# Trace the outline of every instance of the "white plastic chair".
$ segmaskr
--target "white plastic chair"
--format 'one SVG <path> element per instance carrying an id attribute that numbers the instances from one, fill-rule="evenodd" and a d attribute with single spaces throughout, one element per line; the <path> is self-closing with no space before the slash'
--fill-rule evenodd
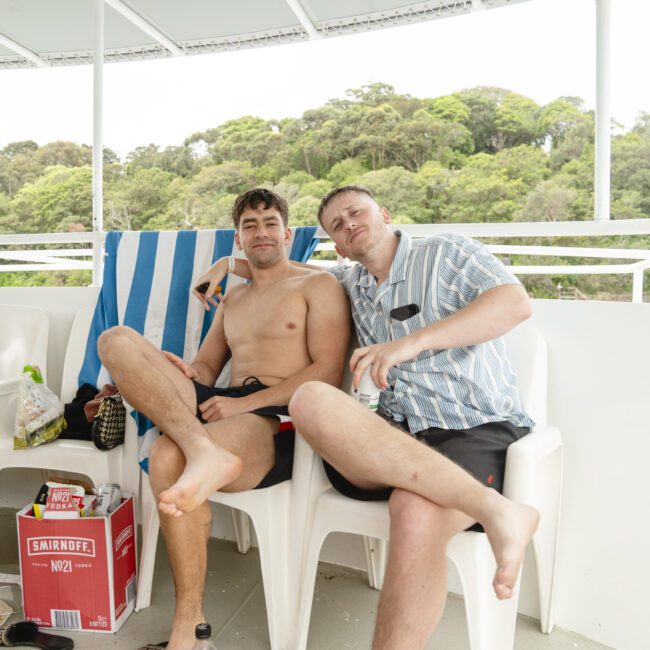
<path id="1" fill-rule="evenodd" d="M 125 444 L 106 452 L 98 451 L 91 441 L 59 440 L 36 447 L 20 450 L 13 450 L 13 434 L 9 435 L 3 430 L 0 440 L 0 470 L 7 468 L 35 468 L 78 473 L 88 477 L 96 486 L 104 482 L 118 482 L 124 490 L 137 494 L 139 479 L 137 461 L 137 447 L 135 438 L 126 439 Z M 89 307 L 78 311 L 73 322 L 69 337 L 64 364 L 61 388 L 61 398 L 63 403 L 71 401 L 77 391 L 77 378 L 83 361 L 88 333 L 94 310 Z"/>
<path id="2" fill-rule="evenodd" d="M 545 342 L 539 333 L 526 323 L 506 336 L 511 361 L 518 376 L 523 405 L 537 423 L 534 431 L 508 448 L 504 492 L 509 499 L 535 506 L 541 513 L 540 525 L 533 539 L 533 548 L 537 567 L 541 628 L 544 633 L 550 633 L 554 625 L 553 602 L 562 472 L 562 444 L 558 430 L 546 424 L 547 351 Z M 314 501 L 311 529 L 307 534 L 302 583 L 296 649 L 302 650 L 306 648 L 318 560 L 323 542 L 330 533 L 335 531 L 359 534 L 364 538 L 370 586 L 380 589 L 383 582 L 389 533 L 389 518 L 387 502 L 362 502 L 347 498 L 331 488 L 320 461 L 313 464 L 310 492 Z M 462 532 L 453 537 L 447 549 L 448 557 L 458 569 L 463 589 L 471 650 L 506 650 L 513 647 L 520 582 L 519 577 L 511 600 L 498 601 L 491 585 L 496 565 L 487 537 L 484 533 Z"/>
<path id="3" fill-rule="evenodd" d="M 251 546 L 249 522 L 252 521 L 258 540 L 271 650 L 294 650 L 295 624 L 299 600 L 301 551 L 304 539 L 304 523 L 307 512 L 307 491 L 299 487 L 308 485 L 314 453 L 300 436 L 296 436 L 292 479 L 267 488 L 236 493 L 215 492 L 208 500 L 231 506 L 239 551 L 245 554 Z M 158 512 L 147 476 L 142 476 L 142 542 L 136 611 L 148 607 L 150 602 L 159 526 Z"/>
<path id="4" fill-rule="evenodd" d="M 49 329 L 49 320 L 45 311 L 38 307 L 15 305 L 1 305 L 0 310 L 2 317 L 0 321 L 0 339 L 3 343 L 0 347 L 0 437 L 13 437 L 16 402 L 23 368 L 26 364 L 38 365 L 45 379 L 46 377 L 47 350 Z"/>

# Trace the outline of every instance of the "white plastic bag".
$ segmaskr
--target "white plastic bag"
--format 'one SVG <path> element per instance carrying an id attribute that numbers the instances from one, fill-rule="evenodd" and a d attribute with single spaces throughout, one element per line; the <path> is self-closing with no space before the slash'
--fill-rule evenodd
<path id="1" fill-rule="evenodd" d="M 21 384 L 16 413 L 14 437 L 14 449 L 22 449 L 35 446 L 55 440 L 66 427 L 66 423 L 63 417 L 63 408 L 57 396 L 43 383 L 43 378 L 37 366 L 24 366 L 23 371 L 23 378 Z"/>

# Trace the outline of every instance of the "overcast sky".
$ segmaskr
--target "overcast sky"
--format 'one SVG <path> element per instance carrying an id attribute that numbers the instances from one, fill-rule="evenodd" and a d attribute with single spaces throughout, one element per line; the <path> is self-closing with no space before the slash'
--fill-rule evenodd
<path id="1" fill-rule="evenodd" d="M 153 142 L 162 146 L 180 144 L 188 135 L 243 115 L 277 118 L 295 116 L 345 94 L 346 89 L 377 81 L 392 84 L 398 92 L 421 97 L 435 97 L 477 85 L 500 86 L 526 95 L 543 104 L 562 95 L 580 95 L 591 109 L 595 102 L 595 0 L 536 0 L 508 7 L 368 33 L 261 49 L 165 60 L 108 64 L 105 69 L 105 106 L 104 143 L 123 157 L 137 146 Z M 56 140 L 92 143 L 92 66 L 52 69 L 0 70 L 0 148 L 12 141 L 31 139 L 41 144 Z M 650 18 L 650 3 L 633 0 L 613 0 L 612 35 L 612 114 L 628 129 L 640 111 L 650 112 L 650 87 L 645 76 L 650 64 L 650 44 L 646 36 Z"/>

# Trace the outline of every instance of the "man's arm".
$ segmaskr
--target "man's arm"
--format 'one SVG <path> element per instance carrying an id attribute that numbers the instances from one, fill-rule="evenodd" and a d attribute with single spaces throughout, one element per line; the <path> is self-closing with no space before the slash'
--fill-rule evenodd
<path id="1" fill-rule="evenodd" d="M 208 422 L 264 407 L 287 405 L 296 389 L 305 382 L 315 380 L 322 381 L 337 386 L 341 385 L 350 337 L 350 318 L 349 305 L 343 289 L 334 277 L 327 273 L 315 273 L 305 281 L 305 298 L 307 302 L 307 324 L 306 331 L 308 350 L 312 362 L 302 370 L 275 385 L 241 398 L 211 397 L 210 416 Z"/>
<path id="2" fill-rule="evenodd" d="M 214 297 L 215 293 L 220 300 L 225 300 L 225 298 L 218 290 L 220 284 L 224 277 L 228 274 L 229 262 L 230 256 L 219 258 L 198 280 L 192 290 L 192 294 L 203 303 L 205 310 L 209 311 L 210 305 L 217 307 L 218 304 Z M 234 265 L 233 274 L 246 279 L 251 279 L 250 267 L 247 259 L 239 258 L 234 258 Z M 292 265 L 317 271 L 322 271 L 322 267 L 291 261 Z M 208 288 L 204 292 L 199 292 L 197 287 L 207 284 Z"/>
<path id="3" fill-rule="evenodd" d="M 390 368 L 398 363 L 415 358 L 423 350 L 438 350 L 463 347 L 483 343 L 503 335 L 531 316 L 530 300 L 524 288 L 518 284 L 504 284 L 487 290 L 476 297 L 472 302 L 453 314 L 397 340 L 382 344 L 357 349 L 350 360 L 350 368 L 354 372 L 353 383 L 357 387 L 366 366 L 373 364 L 371 375 L 376 384 L 381 388 L 387 388 L 387 375 Z"/>
<path id="4" fill-rule="evenodd" d="M 213 386 L 218 376 L 230 355 L 230 351 L 226 341 L 223 318 L 223 308 L 217 308 L 212 324 L 194 360 L 190 365 L 193 368 L 198 372 L 200 378 L 196 380 L 208 386 Z"/>

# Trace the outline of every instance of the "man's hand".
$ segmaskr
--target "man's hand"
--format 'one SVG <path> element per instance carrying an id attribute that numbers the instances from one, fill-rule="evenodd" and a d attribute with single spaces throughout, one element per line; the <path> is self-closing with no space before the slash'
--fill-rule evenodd
<path id="1" fill-rule="evenodd" d="M 400 339 L 386 343 L 378 344 L 366 347 L 362 347 L 355 350 L 350 360 L 350 369 L 353 373 L 353 387 L 358 388 L 362 376 L 366 368 L 372 364 L 372 368 L 370 374 L 374 382 L 379 388 L 384 389 L 388 387 L 387 375 L 390 368 L 401 362 L 415 358 L 420 351 L 413 337 L 409 335 Z"/>
<path id="2" fill-rule="evenodd" d="M 221 293 L 220 281 L 227 275 L 228 269 L 228 257 L 220 259 L 203 275 L 196 281 L 195 285 L 192 289 L 192 294 L 202 302 L 206 311 L 210 311 L 210 305 L 217 307 L 218 303 L 216 299 L 223 301 L 224 297 Z"/>
<path id="3" fill-rule="evenodd" d="M 193 380 L 199 381 L 200 377 L 199 372 L 191 365 L 186 363 L 183 359 L 172 353 L 167 351 L 162 351 L 162 354 L 172 363 L 183 372 L 183 373 L 188 379 Z"/>
<path id="4" fill-rule="evenodd" d="M 198 405 L 198 408 L 201 413 L 204 420 L 209 423 L 237 415 L 243 413 L 249 412 L 248 403 L 246 397 L 236 398 L 232 398 L 220 396 L 214 396 Z"/>

